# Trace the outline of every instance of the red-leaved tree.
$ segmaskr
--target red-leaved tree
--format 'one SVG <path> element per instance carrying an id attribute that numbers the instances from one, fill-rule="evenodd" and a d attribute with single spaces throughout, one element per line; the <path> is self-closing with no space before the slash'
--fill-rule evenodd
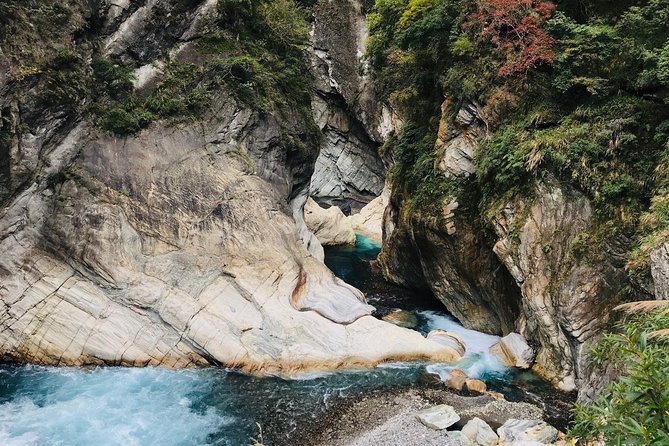
<path id="1" fill-rule="evenodd" d="M 552 2 L 540 0 L 480 0 L 478 11 L 470 16 L 468 23 L 471 28 L 480 30 L 480 39 L 491 42 L 500 54 L 503 61 L 498 74 L 503 77 L 524 75 L 530 70 L 544 64 L 551 64 L 555 56 L 554 47 L 555 41 L 544 29 L 545 22 L 552 16 L 555 6 Z"/>

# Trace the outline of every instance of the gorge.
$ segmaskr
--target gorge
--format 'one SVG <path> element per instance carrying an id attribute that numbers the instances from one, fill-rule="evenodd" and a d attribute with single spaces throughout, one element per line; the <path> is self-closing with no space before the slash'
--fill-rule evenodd
<path id="1" fill-rule="evenodd" d="M 0 360 L 0 444 L 405 444 L 398 431 L 424 428 L 424 444 L 461 444 L 445 430 L 431 431 L 415 420 L 414 411 L 441 403 L 455 407 L 465 423 L 477 415 L 496 430 L 512 419 L 544 420 L 585 440 L 628 440 L 635 444 L 664 444 L 666 416 L 648 416 L 652 432 L 608 434 L 591 413 L 618 378 L 635 367 L 601 359 L 602 346 L 626 325 L 635 328 L 625 341 L 647 353 L 657 378 L 641 393 L 651 395 L 669 386 L 666 370 L 666 302 L 669 276 L 666 162 L 669 149 L 669 41 L 667 0 L 636 2 L 500 0 L 221 0 L 57 1 L 9 0 L 0 5 Z M 467 385 L 448 389 L 458 369 L 487 386 L 481 397 Z M 641 300 L 656 313 L 624 316 L 617 306 Z M 372 426 L 338 426 L 338 420 L 364 419 L 363 412 L 373 414 Z M 406 412 L 414 427 L 391 428 L 393 419 Z M 492 403 L 502 406 L 505 420 L 484 415 Z M 389 410 L 369 410 L 370 400 Z M 564 437 L 545 444 L 567 444 Z"/>

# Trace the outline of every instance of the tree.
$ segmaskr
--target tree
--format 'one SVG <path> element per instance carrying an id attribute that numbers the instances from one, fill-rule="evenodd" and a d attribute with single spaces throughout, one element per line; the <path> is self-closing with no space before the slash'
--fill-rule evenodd
<path id="1" fill-rule="evenodd" d="M 551 17 L 556 6 L 551 2 L 539 0 L 481 0 L 477 11 L 469 17 L 467 25 L 472 29 L 478 30 L 478 35 L 481 40 L 491 42 L 498 52 L 501 59 L 501 66 L 498 74 L 503 77 L 516 76 L 523 76 L 530 70 L 543 65 L 551 65 L 555 56 L 554 47 L 555 41 L 544 29 L 545 24 Z"/>

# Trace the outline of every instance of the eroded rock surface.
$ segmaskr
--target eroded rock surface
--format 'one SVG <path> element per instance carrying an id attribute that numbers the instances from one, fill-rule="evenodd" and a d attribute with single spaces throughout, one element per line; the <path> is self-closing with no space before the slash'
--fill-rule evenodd
<path id="1" fill-rule="evenodd" d="M 322 263 L 322 248 L 305 225 L 302 212 L 319 149 L 314 144 L 293 152 L 282 143 L 285 131 L 298 140 L 305 137 L 309 125 L 291 110 L 280 110 L 272 116 L 257 114 L 221 90 L 198 120 L 155 123 L 135 137 L 108 137 L 65 110 L 42 111 L 28 93 L 2 97 L 2 122 L 18 135 L 9 142 L 2 184 L 0 226 L 0 358 L 54 365 L 157 365 L 173 367 L 218 364 L 264 374 L 293 374 L 304 370 L 353 366 L 370 366 L 386 360 L 429 359 L 453 361 L 452 351 L 416 333 L 370 317 L 372 309 L 359 291 L 337 279 Z M 103 12 L 104 53 L 140 66 L 158 66 L 164 54 L 194 54 L 192 43 L 216 2 L 191 2 L 161 29 L 152 22 L 173 6 L 168 0 L 151 0 L 141 5 L 121 2 Z"/>
<path id="2" fill-rule="evenodd" d="M 311 198 L 309 198 L 304 209 L 305 221 L 310 231 L 313 232 L 323 246 L 354 245 L 356 240 L 355 233 L 350 222 L 338 207 L 332 206 L 326 209 L 322 207 Z"/>
<path id="3" fill-rule="evenodd" d="M 531 367 L 534 361 L 535 353 L 531 347 L 527 343 L 525 339 L 519 333 L 511 333 L 502 338 L 498 343 L 491 347 L 490 351 L 496 355 L 506 366 L 515 367 L 526 369 Z"/>
<path id="4" fill-rule="evenodd" d="M 315 120 L 322 130 L 325 142 L 317 161 L 311 185 L 311 194 L 315 196 L 345 196 L 373 198 L 380 195 L 384 185 L 385 169 L 377 150 L 380 144 L 393 129 L 382 129 L 394 125 L 389 111 L 383 112 L 376 99 L 373 83 L 367 74 L 363 57 L 368 33 L 366 19 L 359 0 L 336 2 L 323 0 L 316 3 L 312 35 L 312 47 L 310 51 L 310 59 L 316 78 L 316 93 L 312 105 Z"/>
<path id="5" fill-rule="evenodd" d="M 514 277 L 523 294 L 523 317 L 519 322 L 520 333 L 537 345 L 536 370 L 565 390 L 574 390 L 578 379 L 586 375 L 588 347 L 597 337 L 607 322 L 610 309 L 619 300 L 617 296 L 626 281 L 624 263 L 614 255 L 616 249 L 611 248 L 608 253 L 591 253 L 599 258 L 598 262 L 576 261 L 570 250 L 579 234 L 591 228 L 594 223 L 593 211 L 589 200 L 577 191 L 566 188 L 553 179 L 548 178 L 537 186 L 534 202 L 518 202 L 510 204 L 499 213 L 493 222 L 499 238 L 493 249 Z"/>
<path id="6" fill-rule="evenodd" d="M 354 230 L 379 242 L 382 242 L 383 232 L 383 219 L 388 200 L 385 190 L 382 195 L 376 198 L 362 208 L 360 212 L 349 217 L 349 219 Z"/>
<path id="7" fill-rule="evenodd" d="M 389 280 L 407 287 L 430 290 L 465 327 L 493 334 L 506 334 L 514 330 L 519 313 L 520 295 L 511 276 L 492 251 L 488 241 L 489 231 L 475 215 L 475 203 L 463 203 L 447 200 L 439 205 L 443 210 L 443 219 L 427 216 L 419 209 L 407 210 L 407 199 L 399 188 L 393 188 L 389 203 L 384 215 L 384 248 L 379 259 L 384 275 Z M 452 114 L 453 100 L 447 99 L 442 106 L 442 119 L 435 150 L 439 154 L 450 153 L 457 142 L 463 138 L 471 142 L 482 136 L 484 125 L 477 108 L 471 104 L 465 105 Z M 473 173 L 470 166 L 463 170 L 446 161 L 444 175 L 456 177 L 465 180 Z M 457 115 L 454 121 L 451 114 Z"/>

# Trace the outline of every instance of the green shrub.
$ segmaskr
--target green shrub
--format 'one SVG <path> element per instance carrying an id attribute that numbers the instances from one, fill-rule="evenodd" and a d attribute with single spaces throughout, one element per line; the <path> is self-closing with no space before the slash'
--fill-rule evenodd
<path id="1" fill-rule="evenodd" d="M 106 113 L 102 118 L 102 127 L 106 130 L 114 134 L 121 136 L 127 136 L 136 134 L 141 130 L 145 128 L 157 118 L 154 114 L 141 108 L 132 108 L 129 110 L 121 106 L 117 106 Z"/>
<path id="2" fill-rule="evenodd" d="M 617 324 L 615 333 L 606 335 L 594 351 L 595 357 L 598 363 L 607 363 L 617 367 L 623 375 L 611 384 L 597 402 L 591 405 L 577 405 L 574 412 L 575 418 L 570 434 L 588 440 L 602 439 L 612 445 L 632 444 L 637 445 L 669 445 L 669 311 L 666 307 L 648 311 L 627 317 Z M 651 309 L 657 306 L 656 301 L 648 304 Z"/>

